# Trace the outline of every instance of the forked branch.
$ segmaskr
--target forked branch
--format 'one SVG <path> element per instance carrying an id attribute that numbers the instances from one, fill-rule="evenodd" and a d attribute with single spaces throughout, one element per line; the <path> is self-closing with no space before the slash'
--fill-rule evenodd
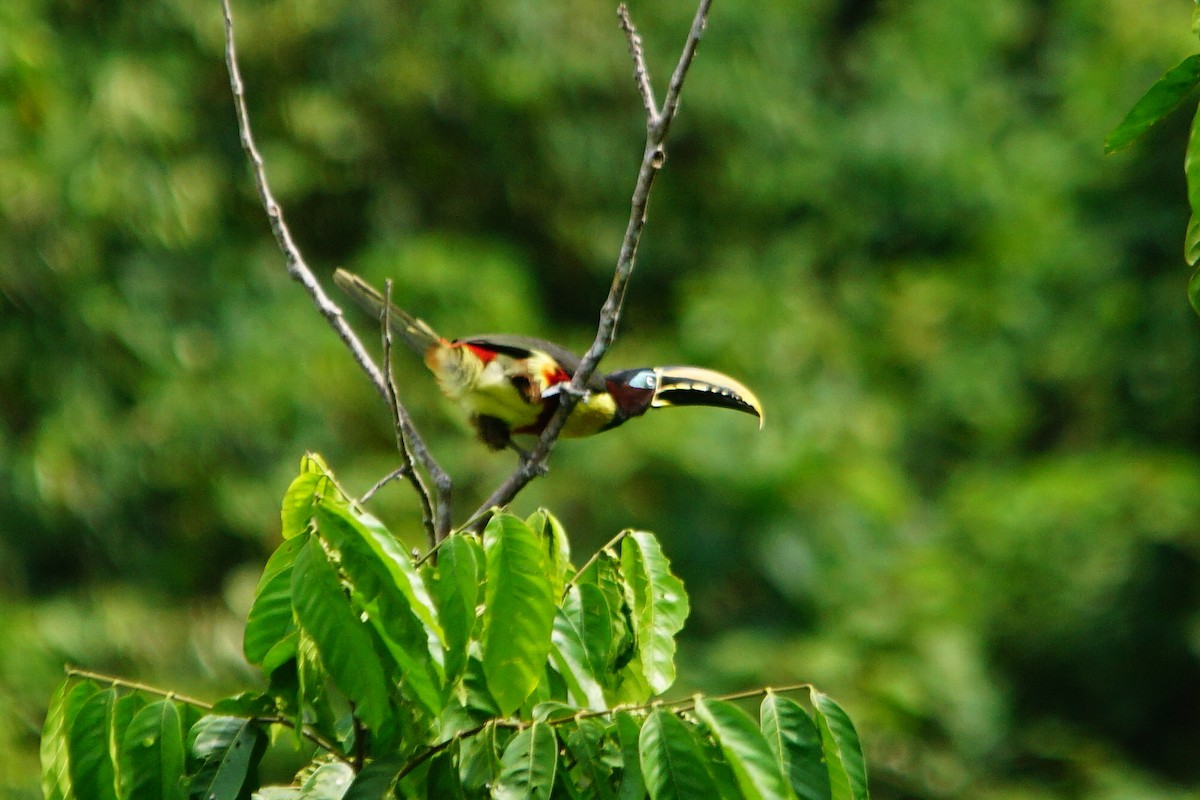
<path id="1" fill-rule="evenodd" d="M 402 459 L 407 466 L 415 459 L 431 477 L 438 489 L 434 497 L 410 468 L 408 473 L 421 498 L 431 536 L 431 544 L 450 530 L 450 480 L 434 459 L 397 398 L 390 380 L 376 365 L 364 346 L 345 320 L 341 309 L 326 294 L 299 250 L 270 187 L 263 160 L 254 138 L 247 109 L 244 86 L 237 59 L 232 15 L 229 0 L 222 0 L 226 44 L 225 55 L 242 147 L 250 162 L 256 187 L 278 245 L 285 257 L 288 274 L 305 288 L 319 310 L 349 350 L 376 390 L 392 409 Z"/>
<path id="2" fill-rule="evenodd" d="M 602 307 L 596 336 L 576 371 L 568 391 L 561 393 L 559 407 L 528 456 L 494 492 L 473 516 L 478 520 L 471 527 L 481 528 L 489 518 L 488 509 L 505 506 L 533 479 L 544 472 L 546 460 L 589 379 L 614 340 L 628 286 L 636 261 L 637 250 L 646 220 L 646 212 L 651 188 L 665 158 L 664 143 L 671 123 L 677 113 L 683 82 L 696 54 L 699 41 L 706 26 L 711 0 L 700 0 L 693 22 L 661 107 L 656 104 L 642 48 L 642 41 L 633 24 L 626 6 L 622 3 L 618 8 L 620 24 L 627 37 L 634 66 L 634 78 L 645 109 L 647 133 L 643 154 L 632 195 L 630 216 L 619 253 L 609 294 Z"/>

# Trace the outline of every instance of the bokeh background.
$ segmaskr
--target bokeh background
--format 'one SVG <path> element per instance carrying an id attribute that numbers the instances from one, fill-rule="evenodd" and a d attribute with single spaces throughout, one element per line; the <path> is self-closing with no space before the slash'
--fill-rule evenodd
<path id="1" fill-rule="evenodd" d="M 1103 137 L 1158 75 L 1196 48 L 1185 0 L 718 0 L 683 97 L 611 366 L 699 363 L 743 377 L 769 409 L 763 433 L 745 416 L 706 410 L 667 411 L 591 441 L 565 442 L 516 510 L 548 506 L 563 519 L 581 559 L 625 526 L 656 530 L 693 597 L 677 693 L 812 680 L 846 706 L 865 740 L 876 798 L 1181 798 L 1200 789 L 1200 325 L 1185 301 L 1183 157 L 1189 114 L 1182 112 L 1129 151 L 1103 158 Z M 259 568 L 278 539 L 278 502 L 305 449 L 322 453 L 348 486 L 361 492 L 396 465 L 386 410 L 304 294 L 286 277 L 236 139 L 217 2 L 0 2 L 0 796 L 37 797 L 36 741 L 46 701 L 67 662 L 214 698 L 253 684 L 239 656 L 241 623 Z M 644 124 L 611 2 L 246 0 L 234 5 L 250 109 L 271 179 L 303 251 L 324 282 L 339 264 L 395 286 L 396 298 L 450 336 L 502 329 L 551 337 L 581 351 L 590 343 L 625 223 Z M 460 522 L 513 465 L 474 443 L 412 357 L 397 358 L 404 399 L 455 483 Z M 682 0 L 633 0 L 660 95 L 695 8 Z M 416 545 L 422 540 L 416 502 L 398 485 L 381 493 L 373 509 Z M 367 341 L 378 341 L 368 319 L 351 314 Z"/>

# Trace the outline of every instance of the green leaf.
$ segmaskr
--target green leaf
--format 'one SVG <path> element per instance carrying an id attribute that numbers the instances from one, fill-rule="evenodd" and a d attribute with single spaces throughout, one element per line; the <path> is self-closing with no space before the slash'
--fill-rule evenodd
<path id="1" fill-rule="evenodd" d="M 708 727 L 732 769 L 743 797 L 751 800 L 794 797 L 791 787 L 784 778 L 780 765 L 755 721 L 738 707 L 727 701 L 698 698 L 695 705 L 696 716 Z"/>
<path id="2" fill-rule="evenodd" d="M 501 758 L 501 772 L 491 794 L 495 800 L 548 800 L 552 791 L 557 763 L 558 744 L 556 734 L 549 724 L 534 721 L 530 726 L 523 729 L 508 743 Z"/>
<path id="3" fill-rule="evenodd" d="M 353 769 L 347 764 L 339 761 L 323 764 L 313 771 L 304 782 L 301 787 L 300 797 L 304 800 L 341 800 L 350 788 L 355 776 Z"/>
<path id="4" fill-rule="evenodd" d="M 342 571 L 352 584 L 354 606 L 367 613 L 367 619 L 398 668 L 394 678 L 405 694 L 433 716 L 440 713 L 445 703 L 441 665 L 443 659 L 442 642 L 444 638 L 424 582 L 405 551 L 377 520 L 343 505 L 322 501 L 316 511 L 318 532 L 338 554 Z"/>
<path id="5" fill-rule="evenodd" d="M 484 533 L 484 547 L 487 569 L 482 633 L 481 638 L 483 670 L 489 691 L 499 707 L 502 716 L 511 715 L 532 692 L 541 679 L 550 649 L 556 605 L 547 571 L 545 554 L 535 533 L 519 519 L 505 514 L 496 514 L 489 522 Z"/>
<path id="6" fill-rule="evenodd" d="M 86 698 L 98 691 L 94 684 L 86 682 L 73 685 L 71 680 L 67 679 L 58 688 L 51 699 L 44 722 L 40 744 L 41 783 L 44 800 L 62 800 L 74 796 L 69 771 L 70 760 L 68 738 L 70 723 L 79 707 Z"/>
<path id="7" fill-rule="evenodd" d="M 1200 259 L 1200 216 L 1193 213 L 1189 219 L 1185 237 L 1185 259 L 1189 265 L 1196 266 L 1196 262 Z M 1196 283 L 1196 274 L 1194 271 L 1188 287 L 1189 300 L 1194 310 L 1200 313 L 1200 301 L 1197 297 L 1197 292 L 1199 288 Z"/>
<path id="8" fill-rule="evenodd" d="M 89 694 L 78 707 L 71 720 L 68 735 L 70 780 L 74 795 L 89 800 L 116 799 L 116 772 L 109 745 L 109 735 L 113 706 L 116 699 L 116 689 L 109 688 Z"/>
<path id="9" fill-rule="evenodd" d="M 1194 267 L 1200 258 L 1200 206 L 1200 108 L 1198 108 L 1193 120 L 1185 155 L 1184 166 L 1191 216 L 1187 229 L 1185 241 L 1185 260 Z M 1189 298 L 1195 297 L 1189 282 Z M 1198 306 L 1193 302 L 1193 308 Z"/>
<path id="10" fill-rule="evenodd" d="M 585 624 L 580 601 L 579 587 L 572 587 L 555 617 L 552 638 L 551 660 L 555 669 L 566 683 L 569 701 L 578 706 L 599 710 L 607 708 L 604 692 L 597 678 L 588 649 L 584 642 L 586 632 L 579 628 Z M 605 638 L 604 647 L 610 646 L 611 625 L 605 618 L 601 632 Z M 603 603 L 603 596 L 596 587 L 587 584 L 587 589 Z M 594 632 L 600 629 L 598 624 L 590 628 Z"/>
<path id="11" fill-rule="evenodd" d="M 396 589 L 402 593 L 411 609 L 441 645 L 445 645 L 445 637 L 436 616 L 436 608 L 410 555 L 380 521 L 373 516 L 344 504 L 325 499 L 318 504 L 316 516 L 320 533 L 329 536 L 336 548 L 346 545 L 346 536 L 351 533 L 367 546 Z"/>
<path id="12" fill-rule="evenodd" d="M 122 797 L 128 800 L 182 800 L 185 757 L 182 723 L 176 704 L 169 700 L 160 700 L 146 706 L 139 711 L 126 729 L 122 750 Z"/>
<path id="13" fill-rule="evenodd" d="M 301 626 L 314 642 L 323 665 L 336 686 L 356 704 L 356 712 L 368 728 L 375 729 L 380 727 L 388 710 L 388 692 L 386 679 L 366 628 L 343 591 L 333 567 L 328 562 L 317 539 L 308 537 L 296 555 L 293 571 L 292 595 L 295 612 Z"/>
<path id="14" fill-rule="evenodd" d="M 334 491 L 340 494 L 327 467 L 319 455 L 308 453 L 302 458 L 300 474 L 294 479 L 285 492 L 281 510 L 282 535 L 284 539 L 290 539 L 307 531 L 313 514 L 315 503 L 322 491 Z"/>
<path id="15" fill-rule="evenodd" d="M 640 763 L 650 800 L 687 800 L 717 796 L 717 787 L 706 767 L 696 735 L 691 728 L 670 712 L 659 709 L 650 714 L 642 726 L 639 742 Z"/>
<path id="16" fill-rule="evenodd" d="M 609 735 L 610 727 L 594 718 L 578 720 L 565 736 L 564 742 L 574 762 L 570 769 L 570 773 L 579 773 L 580 781 L 570 781 L 572 787 L 578 786 L 593 800 L 616 800 L 604 747 Z M 564 769 L 559 772 L 564 773 L 563 778 L 568 770 Z M 559 727 L 560 736 L 564 729 Z M 615 725 L 611 730 L 615 734 Z"/>
<path id="17" fill-rule="evenodd" d="M 1187 97 L 1200 83 L 1200 53 L 1189 57 L 1163 75 L 1132 108 L 1125 118 L 1110 134 L 1105 145 L 1105 152 L 1110 153 L 1120 150 L 1137 140 L 1151 127 L 1165 117 Z"/>
<path id="18" fill-rule="evenodd" d="M 138 712 L 146 705 L 147 701 L 140 694 L 132 693 L 119 697 L 115 702 L 111 716 L 108 737 L 108 744 L 110 756 L 116 773 L 114 783 L 119 790 L 123 782 L 121 756 L 125 733 Z"/>
<path id="19" fill-rule="evenodd" d="M 247 718 L 208 715 L 202 718 L 189 733 L 191 754 L 203 762 L 199 769 L 190 781 L 189 794 L 207 800 L 235 800 L 241 793 L 264 738 L 260 727 Z"/>
<path id="20" fill-rule="evenodd" d="M 396 776 L 404 765 L 397 760 L 388 759 L 380 761 L 373 761 L 367 764 L 355 777 L 343 800 L 384 800 L 389 797 L 389 792 L 396 780 Z M 430 798 L 437 796 L 430 794 Z"/>
<path id="21" fill-rule="evenodd" d="M 620 558 L 611 549 L 598 554 L 591 566 L 576 578 L 577 586 L 593 586 L 603 598 L 603 604 L 607 611 L 611 628 L 606 635 L 603 631 L 585 632 L 585 642 L 596 658 L 602 655 L 606 666 L 596 675 L 608 689 L 617 689 L 622 682 L 629 682 L 626 668 L 637 656 L 638 651 L 634 615 L 629 588 L 621 573 Z M 580 598 L 586 615 L 594 618 L 602 612 L 593 596 L 584 593 Z M 627 695 L 622 699 L 635 704 L 645 702 L 652 693 L 647 685 L 644 694 Z M 610 652 L 603 655 L 597 643 L 607 639 Z M 636 672 L 638 684 L 646 684 L 639 663 Z"/>
<path id="22" fill-rule="evenodd" d="M 622 571 L 627 584 L 637 632 L 637 638 L 643 674 L 654 693 L 661 693 L 671 686 L 675 678 L 675 635 L 682 628 L 689 611 L 688 599 L 681 581 L 670 572 L 669 565 L 655 536 L 645 531 L 631 531 L 622 542 Z"/>
<path id="23" fill-rule="evenodd" d="M 462 787 L 469 793 L 478 793 L 495 783 L 500 769 L 499 756 L 497 752 L 497 730 L 493 723 L 488 723 L 483 730 L 473 736 L 460 740 L 459 773 Z"/>
<path id="24" fill-rule="evenodd" d="M 476 623 L 476 610 L 479 600 L 484 559 L 483 549 L 475 537 L 457 533 L 444 541 L 439 551 L 432 589 L 446 641 L 444 669 L 448 680 L 460 675 L 466 664 L 470 639 Z"/>
<path id="25" fill-rule="evenodd" d="M 640 721 L 627 712 L 620 712 L 615 716 L 615 721 L 622 759 L 622 773 L 618 793 L 618 800 L 641 800 L 647 795 L 641 767 L 639 752 Z"/>
<path id="26" fill-rule="evenodd" d="M 553 590 L 556 597 L 562 593 L 568 573 L 572 568 L 569 540 L 559 520 L 547 510 L 543 508 L 535 512 L 526 520 L 526 524 L 543 540 L 549 566 L 549 573 Z"/>
<path id="27" fill-rule="evenodd" d="M 462 800 L 465 796 L 458 766 L 458 749 L 456 743 L 441 751 L 430 760 L 428 772 L 425 777 L 425 791 L 418 796 L 440 800 Z M 401 796 L 398 791 L 396 796 Z"/>
<path id="28" fill-rule="evenodd" d="M 762 731 L 797 796 L 802 800 L 828 800 L 831 796 L 829 776 L 824 764 L 820 734 L 815 723 L 799 704 L 769 691 L 760 707 L 760 722 Z"/>
<path id="29" fill-rule="evenodd" d="M 1200 267 L 1193 272 L 1187 288 L 1189 301 L 1195 313 L 1200 314 Z"/>
<path id="30" fill-rule="evenodd" d="M 858 737 L 851 721 L 844 711 L 828 696 L 814 689 L 811 694 L 822 742 L 822 747 L 830 779 L 831 793 L 834 800 L 866 800 L 869 796 L 865 762 Z"/>
<path id="31" fill-rule="evenodd" d="M 291 594 L 292 572 L 296 552 L 304 541 L 298 537 L 283 542 L 268 560 L 257 586 L 254 602 L 248 615 L 244 634 L 243 651 L 248 663 L 262 665 L 270 650 L 295 631 Z"/>

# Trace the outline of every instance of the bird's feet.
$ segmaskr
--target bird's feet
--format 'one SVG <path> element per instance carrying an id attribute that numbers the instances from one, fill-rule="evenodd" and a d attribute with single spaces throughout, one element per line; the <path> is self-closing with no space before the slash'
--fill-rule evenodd
<path id="1" fill-rule="evenodd" d="M 518 454 L 523 469 L 531 470 L 537 477 L 542 477 L 548 474 L 549 468 L 543 463 L 535 460 L 530 452 L 525 450 L 514 443 L 510 441 L 510 445 Z"/>
<path id="2" fill-rule="evenodd" d="M 583 400 L 590 395 L 590 391 L 585 389 L 579 390 L 573 388 L 570 381 L 562 381 L 551 386 L 542 392 L 542 398 L 546 399 L 561 394 L 571 395 L 579 400 Z"/>

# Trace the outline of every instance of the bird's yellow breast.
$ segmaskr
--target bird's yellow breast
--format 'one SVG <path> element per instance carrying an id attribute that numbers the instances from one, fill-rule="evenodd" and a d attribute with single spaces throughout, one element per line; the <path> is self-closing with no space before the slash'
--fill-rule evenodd
<path id="1" fill-rule="evenodd" d="M 591 392 L 577 403 L 561 432 L 564 437 L 580 437 L 593 435 L 612 422 L 616 414 L 616 404 L 614 398 L 608 393 Z"/>
<path id="2" fill-rule="evenodd" d="M 546 371 L 555 365 L 552 359 L 535 354 L 531 358 L 519 360 L 502 353 L 485 362 L 468 348 L 460 346 L 445 346 L 431 350 L 425 361 L 434 374 L 441 390 L 448 398 L 457 403 L 468 416 L 492 416 L 503 420 L 513 429 L 535 424 L 542 410 L 541 394 L 548 386 Z"/>

